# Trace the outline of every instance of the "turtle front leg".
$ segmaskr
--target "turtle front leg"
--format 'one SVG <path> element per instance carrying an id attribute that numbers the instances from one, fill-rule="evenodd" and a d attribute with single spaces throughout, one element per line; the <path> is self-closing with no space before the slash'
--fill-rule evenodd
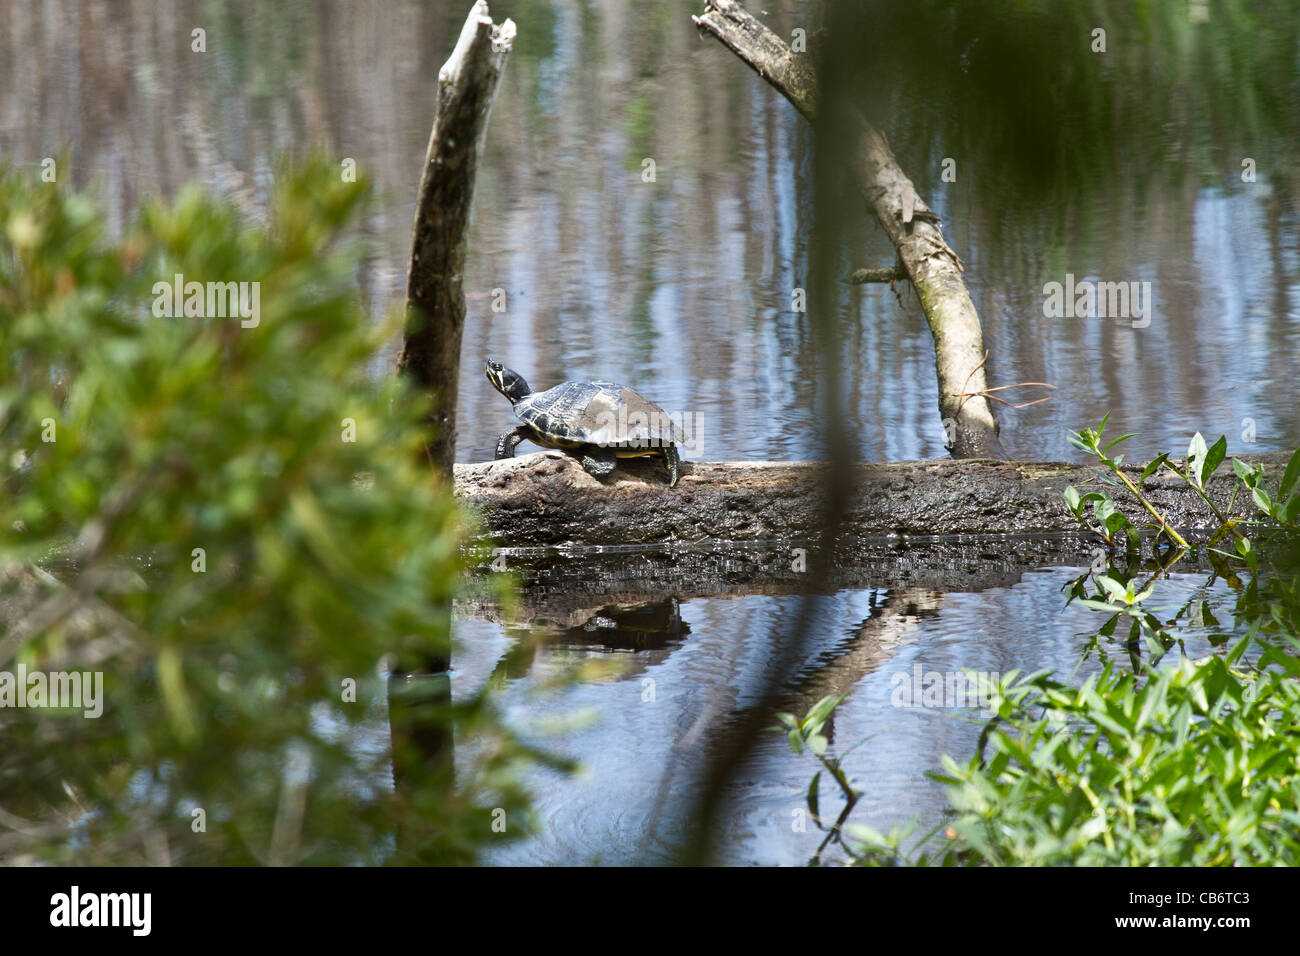
<path id="1" fill-rule="evenodd" d="M 514 457 L 516 447 L 520 442 L 529 437 L 529 432 L 527 428 L 521 426 L 501 435 L 496 446 L 495 459 L 499 460 Z"/>
<path id="2" fill-rule="evenodd" d="M 670 444 L 663 447 L 661 451 L 669 472 L 669 484 L 670 488 L 675 487 L 679 479 L 679 456 L 675 446 Z"/>
<path id="3" fill-rule="evenodd" d="M 616 465 L 617 459 L 615 451 L 611 448 L 596 446 L 590 446 L 584 450 L 580 459 L 583 468 L 594 477 L 601 478 L 605 477 L 612 473 Z"/>

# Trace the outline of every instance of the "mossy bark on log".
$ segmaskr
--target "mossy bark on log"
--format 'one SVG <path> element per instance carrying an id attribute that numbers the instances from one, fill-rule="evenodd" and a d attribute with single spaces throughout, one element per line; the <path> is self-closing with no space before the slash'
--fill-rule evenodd
<path id="1" fill-rule="evenodd" d="M 462 283 L 477 161 L 495 92 L 515 35 L 515 24 L 508 19 L 498 26 L 492 22 L 486 2 L 478 0 L 469 14 L 454 51 L 439 72 L 436 109 L 417 201 L 407 292 L 407 323 L 404 346 L 398 362 L 398 370 L 434 396 L 427 449 L 433 466 L 450 482 L 454 456 L 459 359 L 466 308 Z"/>
<path id="2" fill-rule="evenodd" d="M 621 461 L 612 476 L 602 481 L 586 473 L 574 458 L 560 451 L 544 451 L 505 461 L 455 465 L 456 493 L 480 513 L 486 535 L 505 545 L 641 545 L 668 542 L 817 540 L 825 511 L 823 462 L 684 462 L 678 487 L 668 488 L 661 463 L 647 459 Z M 1109 473 L 1101 467 L 1063 463 L 937 460 L 893 463 L 862 463 L 853 466 L 851 503 L 841 529 L 847 539 L 886 535 L 986 535 L 1080 532 L 1061 494 L 1071 483 L 1082 492 L 1104 489 L 1139 526 L 1148 519 L 1145 511 L 1122 485 L 1106 483 Z M 1176 528 L 1191 531 L 1215 528 L 1215 517 L 1183 480 L 1163 469 L 1141 485 L 1144 493 Z M 1237 479 L 1225 466 L 1210 480 L 1207 493 L 1224 514 Z M 1289 453 L 1271 453 L 1242 459 L 1267 465 L 1266 480 L 1277 485 Z M 1238 494 L 1231 514 L 1240 517 L 1255 513 L 1248 495 Z M 1142 466 L 1135 463 L 1124 470 L 1136 482 Z"/>
<path id="3" fill-rule="evenodd" d="M 962 262 L 944 240 L 938 218 L 924 202 L 898 164 L 885 138 L 855 109 L 844 134 L 854 137 L 857 178 L 870 208 L 895 247 L 921 301 L 934 342 L 941 418 L 950 437 L 954 458 L 1007 458 L 998 437 L 998 423 L 990 401 L 982 393 L 987 387 L 984 343 L 978 314 L 962 278 Z M 716 37 L 788 99 L 811 122 L 817 121 L 818 83 L 815 72 L 787 44 L 732 0 L 707 0 L 705 15 L 692 18 L 699 29 Z"/>

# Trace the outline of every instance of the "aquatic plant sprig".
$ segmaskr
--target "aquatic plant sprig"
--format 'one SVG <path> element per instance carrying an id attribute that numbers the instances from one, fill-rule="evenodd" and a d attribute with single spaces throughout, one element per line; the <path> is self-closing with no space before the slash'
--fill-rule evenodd
<path id="1" fill-rule="evenodd" d="M 1112 448 L 1137 434 L 1132 432 L 1115 439 L 1102 446 L 1101 439 L 1109 417 L 1107 412 L 1096 431 L 1086 428 L 1069 434 L 1071 443 L 1082 450 L 1096 456 L 1128 489 L 1156 521 L 1163 532 L 1167 533 L 1173 541 L 1185 550 L 1190 550 L 1189 544 L 1169 523 L 1140 490 L 1141 483 L 1158 469 L 1167 456 L 1159 456 L 1145 467 L 1136 485 L 1120 468 L 1124 456 L 1120 455 L 1112 459 L 1107 453 Z"/>
<path id="2" fill-rule="evenodd" d="M 828 754 L 829 740 L 822 732 L 824 725 L 847 695 L 827 695 L 813 705 L 806 716 L 801 719 L 790 713 L 780 712 L 776 716 L 786 730 L 789 744 L 794 754 L 800 754 L 806 749 L 812 752 L 839 787 L 846 802 L 836 821 L 828 827 L 823 825 L 820 810 L 820 780 L 822 771 L 818 771 L 811 780 L 806 798 L 810 814 L 815 824 L 828 832 L 814 856 L 814 861 L 818 860 L 828 844 L 834 840 L 838 841 L 844 824 L 861 795 L 853 786 L 842 766 L 842 760 L 853 748 L 838 756 Z"/>
<path id="3" fill-rule="evenodd" d="M 1215 540 L 1224 533 L 1229 532 L 1241 539 L 1245 535 L 1236 528 L 1236 521 L 1224 515 L 1205 492 L 1205 485 L 1225 459 L 1227 444 L 1226 436 L 1221 436 L 1211 445 L 1207 447 L 1204 437 L 1197 431 L 1189 443 L 1184 469 L 1180 470 L 1170 461 L 1167 453 L 1163 453 L 1155 460 L 1181 478 L 1192 488 L 1210 509 L 1221 524 L 1214 536 Z M 1234 459 L 1234 467 L 1240 462 Z M 1233 502 L 1237 491 L 1234 489 Z"/>

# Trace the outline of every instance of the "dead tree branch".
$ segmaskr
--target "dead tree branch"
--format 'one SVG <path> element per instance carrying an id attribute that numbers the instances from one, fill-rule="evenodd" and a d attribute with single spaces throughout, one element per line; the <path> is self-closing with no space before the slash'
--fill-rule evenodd
<path id="1" fill-rule="evenodd" d="M 1006 458 L 998 437 L 998 424 L 986 392 L 987 384 L 981 361 L 985 351 L 979 317 L 962 278 L 963 263 L 943 238 L 938 217 L 923 201 L 897 163 L 883 135 L 856 110 L 844 134 L 853 137 L 857 179 L 870 208 L 896 248 L 908 276 L 916 288 L 934 341 L 941 417 L 954 438 L 952 452 L 955 458 Z M 705 15 L 692 18 L 701 32 L 715 36 L 782 94 L 812 123 L 817 119 L 818 83 L 814 70 L 783 41 L 732 0 L 707 0 Z"/>
<path id="2" fill-rule="evenodd" d="M 469 14 L 453 53 L 439 71 L 436 110 L 418 197 L 408 278 L 406 335 L 398 366 L 418 387 L 434 395 L 427 452 L 436 470 L 450 483 L 454 456 L 459 359 L 466 308 L 462 285 L 468 229 L 478 157 L 498 83 L 515 36 L 515 24 L 508 19 L 498 26 L 492 22 L 485 0 L 478 0 Z"/>

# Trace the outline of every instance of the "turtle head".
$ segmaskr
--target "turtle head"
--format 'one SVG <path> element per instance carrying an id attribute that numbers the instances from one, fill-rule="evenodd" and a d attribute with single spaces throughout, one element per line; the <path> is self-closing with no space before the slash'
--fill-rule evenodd
<path id="1" fill-rule="evenodd" d="M 530 388 L 524 378 L 514 371 L 488 358 L 486 369 L 487 378 L 497 390 L 507 397 L 513 404 L 521 400 L 530 393 Z"/>

